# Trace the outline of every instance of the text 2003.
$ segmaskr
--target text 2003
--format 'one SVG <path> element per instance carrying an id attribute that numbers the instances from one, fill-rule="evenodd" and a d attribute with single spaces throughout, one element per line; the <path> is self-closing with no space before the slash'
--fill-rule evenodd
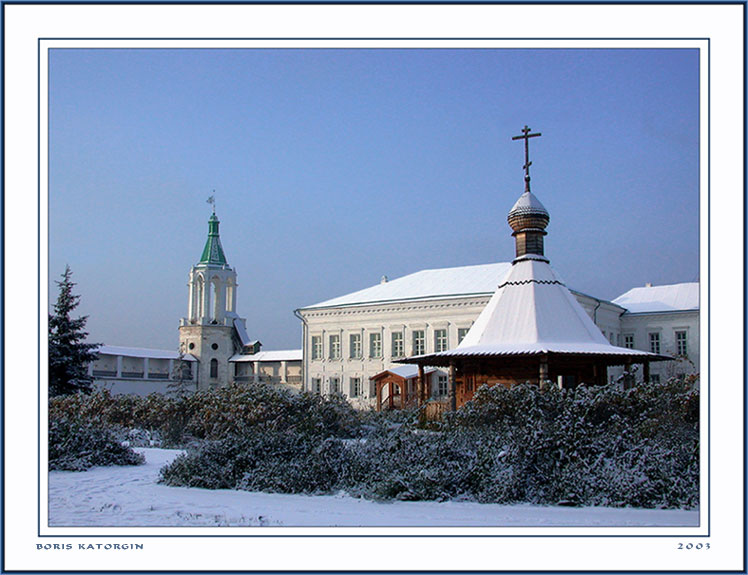
<path id="1" fill-rule="evenodd" d="M 685 549 L 686 550 L 697 549 L 695 550 L 706 549 L 710 549 L 710 543 L 706 542 L 707 543 L 685 543 L 687 544 L 682 543 L 678 543 L 677 549 L 681 550 Z"/>

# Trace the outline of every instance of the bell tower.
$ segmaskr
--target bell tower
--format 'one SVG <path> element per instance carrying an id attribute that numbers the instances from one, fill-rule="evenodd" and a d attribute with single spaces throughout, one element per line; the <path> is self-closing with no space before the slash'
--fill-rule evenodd
<path id="1" fill-rule="evenodd" d="M 180 342 L 180 349 L 196 357 L 199 361 L 197 387 L 201 389 L 225 385 L 231 381 L 232 375 L 228 359 L 242 349 L 236 333 L 237 323 L 244 329 L 244 320 L 236 314 L 236 272 L 228 264 L 220 241 L 219 224 L 214 205 L 213 212 L 208 221 L 208 236 L 200 259 L 190 270 L 188 283 L 189 291 L 187 317 L 181 319 L 179 328 Z"/>

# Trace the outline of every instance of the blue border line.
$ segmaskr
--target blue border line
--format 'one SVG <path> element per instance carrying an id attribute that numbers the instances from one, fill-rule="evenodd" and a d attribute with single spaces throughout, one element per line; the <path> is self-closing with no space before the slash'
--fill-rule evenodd
<path id="1" fill-rule="evenodd" d="M 58 538 L 141 538 L 145 539 L 158 538 L 425 538 L 554 538 L 668 538 L 699 539 L 711 537 L 711 505 L 708 505 L 707 524 L 707 533 L 694 535 L 689 534 L 609 535 L 572 535 L 564 534 L 542 535 L 523 535 L 519 534 L 497 535 L 432 535 L 422 534 L 377 535 L 373 534 L 359 535 L 340 534 L 286 535 L 251 534 L 247 535 L 213 535 L 209 534 L 191 535 L 133 535 L 127 534 L 105 535 L 71 535 L 41 534 L 41 516 L 37 513 L 38 537 L 43 538 L 53 537 Z M 530 38 L 470 37 L 445 38 L 441 37 L 417 38 L 384 38 L 378 37 L 356 38 L 341 37 L 329 38 L 314 37 L 252 38 L 126 38 L 77 38 L 39 37 L 37 41 L 37 61 L 40 68 L 41 42 L 61 40 L 70 41 L 97 41 L 102 40 L 113 41 L 179 41 L 186 40 L 199 42 L 204 41 L 288 41 L 292 40 L 313 41 L 338 40 L 343 41 L 361 40 L 366 41 L 407 41 L 411 42 L 435 40 L 449 42 L 469 40 L 483 40 L 500 41 L 505 40 L 535 42 L 545 40 L 592 41 L 601 40 L 620 41 L 624 40 L 649 41 L 658 40 L 667 41 L 682 40 L 707 42 L 708 76 L 707 92 L 710 96 L 710 83 L 711 63 L 710 38 L 692 37 L 664 38 L 647 37 L 641 38 L 598 38 L 594 37 L 583 38 L 535 37 Z M 169 47 L 160 48 L 156 47 L 135 48 L 117 47 L 93 47 L 88 49 L 133 50 L 157 50 L 208 49 L 217 50 L 238 48 L 232 47 L 193 48 Z M 710 178 L 711 142 L 710 138 L 711 100 L 709 100 L 707 133 L 709 156 L 707 164 L 708 186 L 707 193 L 709 215 L 710 211 Z M 334 50 L 339 49 L 356 50 L 362 48 L 352 47 L 325 47 L 319 48 L 305 47 L 303 48 L 245 48 L 258 50 L 267 49 L 311 50 L 318 49 Z M 41 100 L 41 85 L 38 81 L 38 152 L 40 152 L 41 128 L 40 116 Z M 408 571 L 408 573 L 493 573 L 499 571 Z M 603 50 L 634 49 L 638 48 L 581 48 L 577 47 L 557 48 L 538 48 L 549 50 L 567 49 L 572 50 L 587 50 L 596 49 Z M 526 573 L 594 573 L 599 571 L 522 571 Z M 67 2 L 4 2 L 2 4 L 71 4 Z M 39 482 L 37 488 L 41 507 L 41 468 L 38 457 L 37 465 Z M 410 2 L 363 2 L 360 4 L 421 4 Z M 258 2 L 255 4 L 311 4 L 307 2 Z M 284 529 L 296 528 L 324 529 L 328 526 L 285 526 Z M 41 275 L 40 273 L 37 296 L 39 306 L 36 313 L 40 323 L 40 297 Z M 146 3 L 134 2 L 108 2 L 105 4 L 170 4 L 159 2 Z M 39 410 L 38 421 L 40 424 L 41 410 L 40 370 L 38 376 Z M 653 528 L 670 529 L 692 528 L 694 526 L 671 526 L 659 527 Z M 38 268 L 41 273 L 40 245 L 41 241 L 39 226 Z M 448 48 L 444 47 L 430 48 L 413 47 L 412 49 L 428 49 L 432 50 L 447 49 L 457 50 L 461 48 Z M 38 200 L 41 196 L 40 164 L 38 170 Z M 707 476 L 711 478 L 711 448 L 709 452 Z M 42 441 L 40 430 L 38 430 L 38 456 L 41 449 Z M 605 526 L 594 529 L 619 529 L 627 526 Z M 701 51 L 701 48 L 681 48 L 663 47 L 663 50 L 693 49 Z M 286 573 L 319 573 L 319 571 L 282 571 Z M 359 573 L 391 573 L 391 571 L 355 571 Z M 174 528 L 174 526 L 143 526 L 142 528 Z M 554 526 L 553 529 L 566 528 L 588 528 L 576 526 Z M 523 49 L 508 47 L 506 48 L 484 48 L 482 49 L 502 50 Z M 496 2 L 470 2 L 464 4 L 496 4 Z M 715 4 L 744 4 L 744 2 L 715 2 Z M 708 222 L 707 249 L 710 245 L 710 228 Z M 429 529 L 429 526 L 408 526 L 413 529 Z M 389 48 L 369 48 L 378 50 L 397 49 L 408 49 L 400 47 Z M 175 527 L 179 529 L 204 529 L 204 527 Z M 606 571 L 606 573 L 630 573 L 630 571 Z M 247 571 L 220 571 L 224 573 L 244 573 Z M 101 528 L 121 528 L 118 526 L 94 526 Z M 219 529 L 231 529 L 246 528 L 245 527 L 222 527 Z M 114 573 L 133 573 L 130 571 L 107 571 Z M 434 2 L 438 4 L 458 4 L 453 2 Z M 156 573 L 172 573 L 175 571 L 152 571 Z M 39 208 L 37 218 L 40 226 L 41 216 Z M 379 527 L 361 526 L 367 529 L 380 529 Z M 677 2 L 681 3 L 704 4 L 704 2 Z M 681 571 L 656 571 L 664 573 L 675 573 Z M 709 429 L 707 440 L 710 446 L 711 437 Z M 457 527 L 467 529 L 476 529 L 472 526 Z M 42 70 L 38 69 L 37 78 L 40 79 Z M 707 497 L 710 503 L 711 483 Z M 393 529 L 398 526 L 389 526 L 381 529 Z M 65 47 L 47 49 L 65 50 Z M 203 2 L 185 2 L 196 4 L 203 4 Z M 633 4 L 630 2 L 620 2 L 620 4 Z M 661 2 L 653 2 L 650 4 L 664 4 Z M 524 529 L 534 529 L 537 527 L 525 527 Z M 36 347 L 40 348 L 41 338 Z M 338 571 L 345 574 L 351 571 Z M 226 4 L 235 4 L 235 2 L 226 2 Z M 712 408 L 710 401 L 708 411 Z M 77 526 L 59 527 L 72 528 Z M 47 70 L 49 74 L 49 59 Z M 709 417 L 709 427 L 712 421 Z M 503 528 L 498 525 L 494 528 Z M 649 47 L 640 49 L 653 49 Z M 514 527 L 511 529 L 523 529 Z"/>

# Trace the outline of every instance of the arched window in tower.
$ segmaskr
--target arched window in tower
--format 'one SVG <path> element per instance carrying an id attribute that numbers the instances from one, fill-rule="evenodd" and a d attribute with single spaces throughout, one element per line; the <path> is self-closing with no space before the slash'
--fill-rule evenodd
<path id="1" fill-rule="evenodd" d="M 235 312 L 235 305 L 234 301 L 235 295 L 235 285 L 233 279 L 229 278 L 227 281 L 226 290 L 226 301 L 225 310 L 228 312 Z"/>
<path id="2" fill-rule="evenodd" d="M 211 281 L 211 319 L 215 322 L 223 317 L 222 308 L 221 310 L 222 304 L 221 289 L 222 287 L 220 278 L 218 276 L 214 276 Z"/>
<path id="3" fill-rule="evenodd" d="M 210 362 L 210 378 L 213 379 L 217 379 L 218 375 L 218 363 L 217 359 L 213 358 Z"/>
<path id="4" fill-rule="evenodd" d="M 199 319 L 205 316 L 204 301 L 204 292 L 205 288 L 203 276 L 202 275 L 198 275 L 196 283 L 196 291 L 195 289 L 196 304 L 195 308 L 197 312 L 196 315 L 196 319 L 200 320 Z"/>

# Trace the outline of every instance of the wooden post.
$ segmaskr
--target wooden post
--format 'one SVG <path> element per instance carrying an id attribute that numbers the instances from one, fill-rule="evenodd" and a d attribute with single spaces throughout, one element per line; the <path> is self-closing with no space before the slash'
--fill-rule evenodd
<path id="1" fill-rule="evenodd" d="M 541 357 L 539 368 L 539 385 L 540 389 L 544 389 L 546 385 L 548 378 L 548 359 L 546 354 Z"/>
<path id="2" fill-rule="evenodd" d="M 456 382 L 455 373 L 456 371 L 454 362 L 450 362 L 449 369 L 450 400 L 450 405 L 451 411 L 455 412 L 457 408 L 456 387 Z"/>
<path id="3" fill-rule="evenodd" d="M 649 361 L 644 361 L 643 364 L 643 378 L 645 383 L 649 383 L 650 379 L 650 368 Z"/>
<path id="4" fill-rule="evenodd" d="M 426 385 L 425 381 L 424 368 L 422 364 L 418 364 L 417 394 L 418 400 L 418 407 L 422 406 L 426 400 L 426 393 L 425 389 Z"/>

